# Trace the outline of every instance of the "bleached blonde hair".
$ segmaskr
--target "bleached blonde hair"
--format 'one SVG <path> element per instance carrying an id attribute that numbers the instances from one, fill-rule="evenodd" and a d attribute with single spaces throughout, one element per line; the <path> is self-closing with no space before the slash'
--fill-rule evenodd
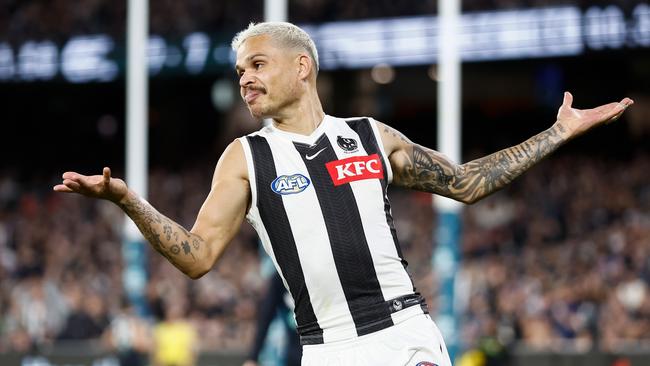
<path id="1" fill-rule="evenodd" d="M 319 68 L 319 64 L 318 53 L 314 42 L 306 32 L 292 23 L 284 22 L 267 22 L 255 23 L 251 22 L 247 28 L 237 33 L 233 39 L 231 45 L 232 49 L 235 51 L 249 38 L 264 35 L 268 35 L 272 39 L 287 47 L 307 51 L 309 55 L 312 59 L 315 65 L 315 70 L 317 75 Z"/>

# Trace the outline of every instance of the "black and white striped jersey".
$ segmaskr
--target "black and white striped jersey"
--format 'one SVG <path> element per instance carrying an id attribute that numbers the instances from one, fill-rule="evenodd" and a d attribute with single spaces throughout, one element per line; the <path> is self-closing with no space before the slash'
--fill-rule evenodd
<path id="1" fill-rule="evenodd" d="M 423 299 L 415 291 L 400 250 L 393 223 L 386 189 L 392 178 L 392 171 L 382 144 L 376 122 L 368 118 L 344 119 L 327 116 L 310 136 L 291 133 L 269 126 L 240 139 L 246 156 L 252 197 L 251 207 L 246 217 L 258 233 L 265 249 L 273 261 L 295 303 L 295 315 L 302 344 L 318 344 L 357 337 L 385 328 L 427 311 Z"/>

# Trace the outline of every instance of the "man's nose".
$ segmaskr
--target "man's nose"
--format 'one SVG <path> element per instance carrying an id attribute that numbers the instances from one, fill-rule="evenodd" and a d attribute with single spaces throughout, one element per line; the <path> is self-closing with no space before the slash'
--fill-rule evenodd
<path id="1" fill-rule="evenodd" d="M 241 87 L 245 87 L 252 84 L 254 80 L 253 79 L 249 74 L 245 73 L 243 73 L 239 80 L 239 83 Z"/>

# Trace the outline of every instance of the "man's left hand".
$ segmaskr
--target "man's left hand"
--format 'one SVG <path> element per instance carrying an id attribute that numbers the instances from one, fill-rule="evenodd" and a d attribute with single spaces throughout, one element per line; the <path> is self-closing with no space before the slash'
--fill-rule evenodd
<path id="1" fill-rule="evenodd" d="M 610 123 L 618 119 L 628 107 L 635 102 L 631 99 L 626 97 L 618 103 L 614 102 L 590 109 L 577 109 L 572 107 L 573 97 L 570 92 L 565 92 L 563 103 L 558 112 L 557 119 L 557 123 L 561 125 L 570 138 L 575 137 L 598 125 Z"/>

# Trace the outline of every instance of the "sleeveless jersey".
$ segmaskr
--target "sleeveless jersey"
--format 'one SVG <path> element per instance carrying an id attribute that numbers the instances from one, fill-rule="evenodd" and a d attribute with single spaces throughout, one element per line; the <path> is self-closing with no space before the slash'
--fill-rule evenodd
<path id="1" fill-rule="evenodd" d="M 387 194 L 387 187 L 392 178 L 392 172 L 375 121 L 368 118 L 344 119 L 326 116 L 318 127 L 310 136 L 291 133 L 269 126 L 240 139 L 246 156 L 251 192 L 251 205 L 246 217 L 256 230 L 266 251 L 273 261 L 294 301 L 296 321 L 302 344 L 316 344 L 355 338 L 390 326 L 427 311 L 422 297 L 415 291 L 398 243 Z"/>

